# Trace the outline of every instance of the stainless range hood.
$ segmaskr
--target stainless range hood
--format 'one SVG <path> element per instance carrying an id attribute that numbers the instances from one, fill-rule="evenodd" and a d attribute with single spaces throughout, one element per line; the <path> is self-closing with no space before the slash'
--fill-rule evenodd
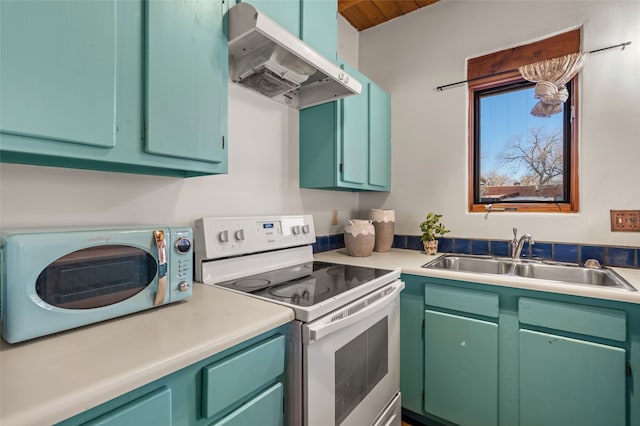
<path id="1" fill-rule="evenodd" d="M 241 3 L 232 7 L 229 11 L 229 77 L 234 83 L 247 87 L 290 107 L 300 109 L 328 102 L 361 92 L 362 86 L 356 79 L 346 73 L 334 63 L 320 54 L 248 3 Z"/>

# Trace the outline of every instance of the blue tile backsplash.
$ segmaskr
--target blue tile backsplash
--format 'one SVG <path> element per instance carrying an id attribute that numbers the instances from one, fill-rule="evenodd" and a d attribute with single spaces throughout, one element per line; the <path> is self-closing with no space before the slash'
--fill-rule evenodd
<path id="1" fill-rule="evenodd" d="M 545 242 L 538 242 L 533 245 L 525 244 L 522 253 L 522 257 L 531 257 L 571 263 L 583 263 L 589 259 L 596 259 L 604 266 L 611 266 L 633 268 L 640 268 L 640 247 L 625 247 Z M 509 256 L 509 241 L 503 240 L 471 239 L 465 238 L 439 238 L 438 252 L 449 253 L 504 256 Z M 313 252 L 315 253 L 344 248 L 344 234 L 333 234 L 335 235 L 317 237 L 313 247 Z M 419 236 L 411 235 L 394 235 L 393 247 L 423 251 L 423 246 Z"/>

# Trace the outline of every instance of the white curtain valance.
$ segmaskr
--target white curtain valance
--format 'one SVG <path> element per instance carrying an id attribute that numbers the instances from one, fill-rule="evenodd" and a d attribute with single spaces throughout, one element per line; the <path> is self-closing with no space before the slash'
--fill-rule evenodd
<path id="1" fill-rule="evenodd" d="M 565 86 L 583 67 L 589 55 L 588 53 L 582 53 L 578 52 L 560 57 L 546 60 L 517 68 L 523 78 L 529 81 L 536 83 L 535 92 L 535 98 L 540 100 L 532 109 L 531 114 L 538 117 L 548 117 L 562 111 L 562 105 L 568 98 L 568 92 Z"/>

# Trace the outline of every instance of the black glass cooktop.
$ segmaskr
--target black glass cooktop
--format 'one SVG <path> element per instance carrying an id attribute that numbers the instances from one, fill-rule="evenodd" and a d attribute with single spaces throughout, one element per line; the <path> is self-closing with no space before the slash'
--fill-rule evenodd
<path id="1" fill-rule="evenodd" d="M 318 261 L 313 261 L 293 266 L 215 284 L 219 286 L 299 306 L 311 306 L 357 287 L 392 272 L 391 270 L 338 264 Z"/>

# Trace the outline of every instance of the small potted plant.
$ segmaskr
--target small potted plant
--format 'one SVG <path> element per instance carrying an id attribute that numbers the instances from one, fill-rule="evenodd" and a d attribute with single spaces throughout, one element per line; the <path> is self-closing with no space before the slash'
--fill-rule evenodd
<path id="1" fill-rule="evenodd" d="M 420 223 L 420 229 L 422 232 L 421 241 L 422 239 L 426 255 L 433 255 L 437 254 L 438 240 L 435 238 L 441 237 L 450 232 L 440 221 L 443 215 L 441 214 L 435 214 L 430 211 L 426 217 L 426 220 Z"/>

